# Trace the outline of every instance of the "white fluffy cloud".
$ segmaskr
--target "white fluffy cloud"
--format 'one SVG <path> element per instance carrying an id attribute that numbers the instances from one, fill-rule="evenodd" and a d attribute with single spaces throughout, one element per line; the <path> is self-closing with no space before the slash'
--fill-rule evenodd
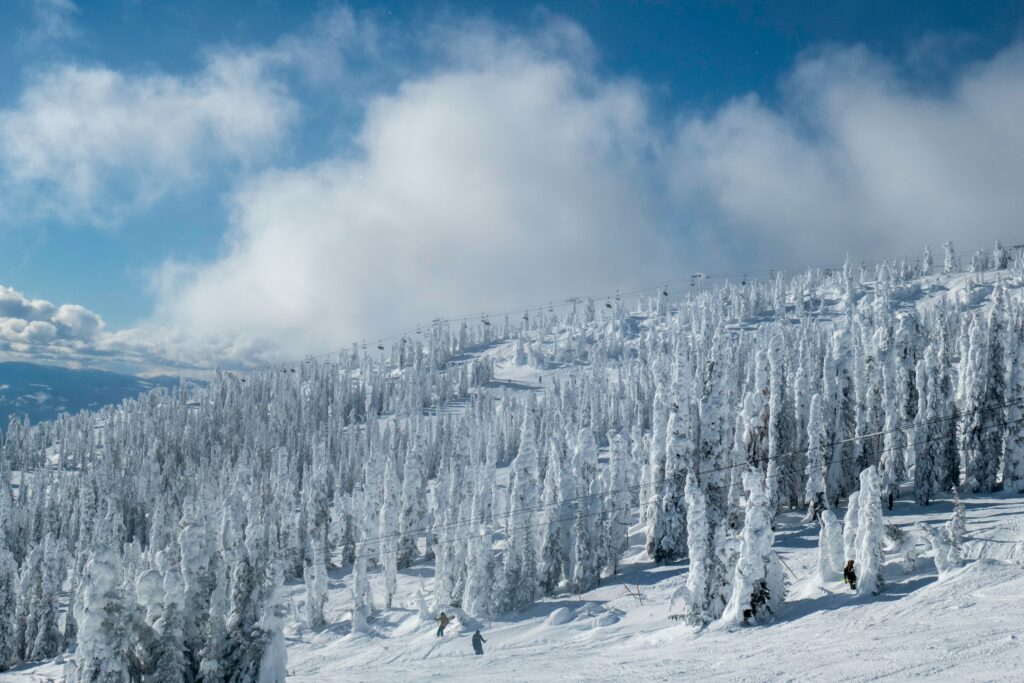
<path id="1" fill-rule="evenodd" d="M 1024 111 L 1024 45 L 1016 44 L 987 61 L 966 66 L 941 91 L 920 89 L 900 76 L 899 66 L 884 62 L 861 47 L 830 49 L 802 58 L 785 82 L 781 106 L 770 107 L 753 95 L 738 98 L 708 116 L 680 121 L 668 166 L 682 208 L 701 223 L 705 238 L 724 245 L 746 244 L 762 264 L 836 262 L 847 251 L 858 257 L 893 257 L 918 254 L 925 243 L 955 239 L 972 246 L 990 245 L 996 239 L 1019 240 L 1024 198 L 1018 187 L 1024 175 L 1024 130 L 1019 121 Z"/>
<path id="2" fill-rule="evenodd" d="M 53 215 L 67 221 L 105 224 L 116 221 L 124 211 L 146 207 L 171 190 L 196 180 L 204 164 L 227 159 L 244 162 L 266 151 L 280 140 L 297 107 L 288 94 L 267 75 L 264 60 L 244 54 L 221 53 L 211 56 L 203 70 L 190 78 L 157 73 L 130 75 L 102 67 L 63 65 L 35 74 L 14 108 L 0 111 L 0 181 L 9 200 L 17 197 L 18 210 L 30 205 L 34 214 Z"/>
<path id="3" fill-rule="evenodd" d="M 167 262 L 153 277 L 156 307 L 146 326 L 115 332 L 90 327 L 80 311 L 36 311 L 40 302 L 4 303 L 24 307 L 3 328 L 13 344 L 48 343 L 92 333 L 91 352 L 164 364 L 197 365 L 294 357 L 384 335 L 430 318 L 503 309 L 705 269 L 831 263 L 848 253 L 865 259 L 905 255 L 952 238 L 968 249 L 1017 240 L 1024 204 L 1018 184 L 1024 173 L 1024 45 L 1014 44 L 989 59 L 962 67 L 941 84 L 920 85 L 921 50 L 901 64 L 883 60 L 861 47 L 833 47 L 802 55 L 772 102 L 746 93 L 711 111 L 654 117 L 643 83 L 600 75 L 599 51 L 577 25 L 551 16 L 527 35 L 481 22 L 434 25 L 401 41 L 422 46 L 425 55 L 397 85 L 366 100 L 364 116 L 351 149 L 298 167 L 252 168 L 229 194 L 231 217 L 220 256 L 208 262 Z M 68 66 L 41 75 L 15 109 L 0 114 L 0 163 L 19 186 L 52 186 L 71 212 L 103 214 L 98 201 L 124 190 L 122 172 L 132 168 L 129 196 L 139 203 L 193 177 L 209 154 L 245 160 L 255 142 L 284 134 L 299 105 L 293 82 L 271 77 L 282 64 L 300 71 L 314 88 L 341 90 L 337 77 L 346 44 L 368 56 L 391 42 L 344 12 L 334 12 L 308 36 L 287 36 L 266 50 L 213 53 L 203 71 L 189 79 L 132 75 Z M 70 101 L 93 101 L 104 115 L 86 124 Z M 928 45 L 928 63 L 942 63 L 943 42 Z M 169 131 L 151 129 L 153 120 L 174 119 Z M 103 108 L 111 101 L 136 103 L 129 108 Z"/>
<path id="4" fill-rule="evenodd" d="M 288 84 L 295 73 L 314 83 L 337 83 L 350 53 L 372 54 L 375 39 L 372 22 L 358 22 L 346 7 L 319 14 L 315 25 L 302 35 L 284 35 L 271 46 L 246 48 L 219 48 L 205 53 L 202 68 L 191 74 L 173 75 L 157 70 L 135 72 L 62 60 L 28 71 L 26 85 L 14 105 L 0 111 L 0 222 L 14 223 L 27 219 L 53 218 L 74 224 L 115 225 L 129 213 L 147 208 L 171 192 L 211 178 L 210 168 L 227 161 L 244 169 L 267 161 L 299 119 L 300 103 Z M 66 0 L 36 0 L 38 41 L 73 35 L 74 4 Z"/>
<path id="5" fill-rule="evenodd" d="M 168 263 L 160 275 L 159 318 L 177 327 L 270 337 L 287 353 L 297 354 L 379 334 L 439 315 L 502 308 L 631 281 L 647 281 L 698 266 L 744 268 L 838 262 L 847 251 L 860 258 L 897 257 L 952 238 L 974 247 L 1016 237 L 1024 207 L 1017 184 L 1024 175 L 1024 133 L 1016 120 L 1024 108 L 1024 47 L 1012 46 L 990 60 L 964 68 L 942 91 L 921 91 L 900 77 L 901 66 L 884 62 L 861 47 L 827 49 L 803 56 L 785 80 L 779 104 L 771 106 L 751 93 L 704 115 L 679 116 L 667 129 L 651 125 L 642 86 L 596 77 L 587 38 L 573 25 L 555 21 L 537 36 L 510 36 L 476 26 L 461 34 L 453 27 L 442 33 L 450 63 L 402 83 L 397 91 L 369 102 L 356 155 L 332 158 L 310 167 L 264 172 L 237 190 L 226 254 L 209 264 Z"/>
<path id="6" fill-rule="evenodd" d="M 664 202 L 655 198 L 654 143 L 642 91 L 631 83 L 599 80 L 573 60 L 535 43 L 474 32 L 472 51 L 454 46 L 455 62 L 439 70 L 404 82 L 393 94 L 377 97 L 368 106 L 356 156 L 333 158 L 310 167 L 266 172 L 246 183 L 233 198 L 234 216 L 225 257 L 193 268 L 171 263 L 162 275 L 159 317 L 180 328 L 267 335 L 288 355 L 320 350 L 432 317 L 522 305 L 641 278 L 645 281 L 671 271 L 670 243 L 661 239 Z"/>

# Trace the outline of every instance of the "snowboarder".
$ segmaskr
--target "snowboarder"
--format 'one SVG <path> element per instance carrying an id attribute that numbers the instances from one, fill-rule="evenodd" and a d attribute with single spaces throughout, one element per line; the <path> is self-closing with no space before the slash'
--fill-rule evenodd
<path id="1" fill-rule="evenodd" d="M 444 634 L 444 630 L 449 623 L 450 623 L 450 619 L 445 612 L 442 611 L 436 620 L 440 623 L 436 633 L 436 637 L 442 637 Z"/>
<path id="2" fill-rule="evenodd" d="M 472 638 L 472 646 L 476 655 L 483 655 L 483 651 L 482 644 L 487 642 L 481 635 L 479 630 L 476 630 Z"/>
<path id="3" fill-rule="evenodd" d="M 847 561 L 844 571 L 844 582 L 848 584 L 852 590 L 856 591 L 857 577 L 854 568 L 854 560 L 851 559 Z"/>

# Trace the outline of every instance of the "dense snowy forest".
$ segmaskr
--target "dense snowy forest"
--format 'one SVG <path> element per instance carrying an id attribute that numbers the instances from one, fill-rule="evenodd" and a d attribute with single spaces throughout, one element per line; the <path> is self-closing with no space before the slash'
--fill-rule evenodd
<path id="1" fill-rule="evenodd" d="M 544 595 L 586 592 L 616 572 L 632 526 L 643 525 L 648 557 L 667 564 L 686 557 L 689 571 L 672 600 L 672 616 L 696 627 L 769 621 L 787 592 L 785 573 L 773 548 L 776 514 L 796 508 L 820 528 L 819 572 L 837 577 L 853 559 L 864 595 L 882 591 L 883 511 L 908 490 L 920 505 L 951 490 L 1024 492 L 1024 273 L 1024 256 L 1001 247 L 975 253 L 966 269 L 948 242 L 942 254 L 923 258 L 731 281 L 674 296 L 668 291 L 630 303 L 613 298 L 456 327 L 440 321 L 380 352 L 355 347 L 332 358 L 241 373 L 219 372 L 207 386 L 189 385 L 37 425 L 11 420 L 0 453 L 0 671 L 23 662 L 63 658 L 68 681 L 277 681 L 285 679 L 285 582 L 303 581 L 303 618 L 310 629 L 324 628 L 329 567 L 351 566 L 349 632 L 371 632 L 377 612 L 399 601 L 416 603 L 425 614 L 450 605 L 480 619 L 525 610 Z M 511 392 L 485 351 L 505 344 L 523 377 L 544 369 L 564 370 L 526 392 Z M 957 559 L 961 520 L 927 529 L 940 570 Z M 433 564 L 433 580 L 413 596 L 398 593 L 397 572 L 420 563 Z M 371 591 L 370 573 L 380 573 L 384 591 Z M 955 276 L 967 284 L 954 292 L 945 286 Z"/>

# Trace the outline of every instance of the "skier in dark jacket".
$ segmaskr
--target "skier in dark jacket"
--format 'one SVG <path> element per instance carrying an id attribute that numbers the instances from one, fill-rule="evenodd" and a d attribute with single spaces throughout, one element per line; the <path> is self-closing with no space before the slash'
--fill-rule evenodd
<path id="1" fill-rule="evenodd" d="M 854 568 L 854 560 L 850 559 L 847 563 L 844 569 L 844 582 L 848 584 L 852 590 L 856 590 L 857 578 Z"/>
<path id="2" fill-rule="evenodd" d="M 482 644 L 487 642 L 482 636 L 478 629 L 472 637 L 472 646 L 476 655 L 483 655 L 483 651 Z"/>
<path id="3" fill-rule="evenodd" d="M 450 619 L 446 613 L 442 611 L 436 620 L 440 623 L 436 633 L 436 637 L 442 637 L 444 634 L 444 630 L 446 626 L 450 623 Z"/>

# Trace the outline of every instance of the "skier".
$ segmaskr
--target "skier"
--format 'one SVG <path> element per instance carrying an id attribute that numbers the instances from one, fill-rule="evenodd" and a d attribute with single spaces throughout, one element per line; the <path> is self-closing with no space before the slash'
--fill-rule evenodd
<path id="1" fill-rule="evenodd" d="M 844 582 L 848 584 L 852 590 L 856 590 L 857 577 L 854 568 L 854 560 L 851 559 L 847 561 L 844 571 Z"/>
<path id="2" fill-rule="evenodd" d="M 483 651 L 482 644 L 487 642 L 481 635 L 479 630 L 476 630 L 472 638 L 472 646 L 476 655 L 483 655 Z"/>
<path id="3" fill-rule="evenodd" d="M 450 618 L 442 611 L 437 619 L 439 626 L 436 633 L 436 637 L 442 637 L 444 634 L 444 630 L 450 622 Z"/>

